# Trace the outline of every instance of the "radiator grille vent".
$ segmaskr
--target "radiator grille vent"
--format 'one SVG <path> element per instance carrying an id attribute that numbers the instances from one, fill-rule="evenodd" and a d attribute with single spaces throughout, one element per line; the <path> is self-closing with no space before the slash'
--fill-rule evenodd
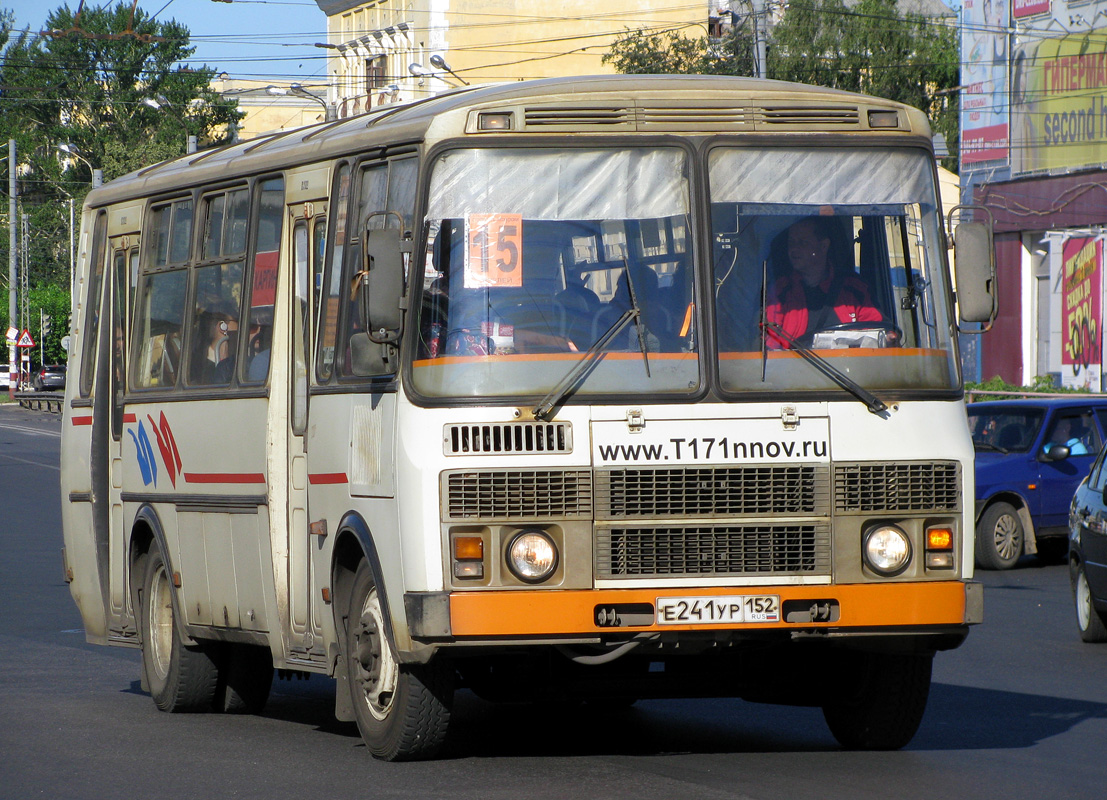
<path id="1" fill-rule="evenodd" d="M 444 451 L 445 455 L 572 453 L 572 424 L 565 422 L 552 423 L 530 422 L 453 425 L 444 426 Z"/>
<path id="2" fill-rule="evenodd" d="M 596 472 L 596 509 L 598 518 L 732 517 L 738 515 L 829 515 L 829 470 L 825 466 L 805 464 L 772 466 L 638 469 L 620 469 Z"/>
<path id="3" fill-rule="evenodd" d="M 489 470 L 449 472 L 444 474 L 447 518 L 453 520 L 479 520 L 589 517 L 591 513 L 591 478 L 589 470 Z"/>
<path id="4" fill-rule="evenodd" d="M 737 576 L 775 574 L 817 575 L 830 573 L 830 546 L 829 525 L 824 523 L 794 524 L 778 524 L 619 528 L 599 529 L 597 533 L 596 570 L 599 577 L 616 578 L 667 576 Z"/>
<path id="5" fill-rule="evenodd" d="M 957 462 L 918 462 L 914 463 L 873 463 L 836 465 L 834 475 L 834 490 L 836 510 L 844 512 L 926 511 L 955 512 L 961 509 L 961 492 L 960 469 Z"/>

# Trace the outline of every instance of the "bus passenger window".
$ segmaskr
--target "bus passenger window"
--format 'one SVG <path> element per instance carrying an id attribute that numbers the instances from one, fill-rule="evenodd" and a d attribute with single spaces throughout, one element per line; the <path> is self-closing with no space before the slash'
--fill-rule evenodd
<path id="1" fill-rule="evenodd" d="M 228 385 L 233 375 L 237 350 L 241 300 L 243 264 L 238 262 L 196 269 L 196 286 L 191 335 L 191 358 L 189 364 L 189 384 L 194 385 Z"/>
<path id="2" fill-rule="evenodd" d="M 146 276 L 136 312 L 135 333 L 135 356 L 131 364 L 133 385 L 137 388 L 171 387 L 175 385 L 181 361 L 183 321 L 187 283 L 187 270 L 177 270 Z"/>

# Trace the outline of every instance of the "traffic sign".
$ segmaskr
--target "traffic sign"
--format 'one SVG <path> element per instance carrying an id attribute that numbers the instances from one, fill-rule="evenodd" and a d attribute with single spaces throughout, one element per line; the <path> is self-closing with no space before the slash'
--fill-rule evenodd
<path id="1" fill-rule="evenodd" d="M 25 329 L 16 344 L 17 347 L 26 348 L 34 347 L 35 343 L 28 331 Z"/>

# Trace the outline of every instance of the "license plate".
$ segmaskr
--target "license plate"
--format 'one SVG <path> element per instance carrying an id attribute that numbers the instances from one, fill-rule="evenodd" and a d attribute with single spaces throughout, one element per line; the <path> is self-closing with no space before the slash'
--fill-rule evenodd
<path id="1" fill-rule="evenodd" d="M 661 597 L 656 600 L 657 624 L 722 624 L 745 623 L 771 623 L 780 621 L 780 598 L 774 595 L 747 595 L 742 596 L 688 597 Z"/>

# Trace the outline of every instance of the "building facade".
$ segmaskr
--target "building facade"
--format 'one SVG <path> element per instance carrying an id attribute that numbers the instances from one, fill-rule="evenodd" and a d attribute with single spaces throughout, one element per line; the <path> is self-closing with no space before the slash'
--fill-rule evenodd
<path id="1" fill-rule="evenodd" d="M 1029 384 L 1038 376 L 1049 376 L 1064 385 L 1103 391 L 1103 295 L 1104 244 L 1107 228 L 1107 0 L 965 0 L 962 13 L 961 172 L 963 201 L 986 207 L 994 219 L 1000 312 L 994 328 L 980 339 L 976 378 L 986 379 L 997 375 L 1014 384 Z"/>
<path id="2" fill-rule="evenodd" d="M 618 36 L 629 30 L 679 31 L 690 37 L 708 35 L 709 19 L 729 12 L 703 0 L 686 3 L 664 3 L 657 0 L 615 1 L 598 5 L 587 0 L 560 0 L 553 14 L 548 4 L 531 0 L 378 0 L 369 3 L 346 0 L 316 0 L 328 18 L 328 41 L 320 44 L 329 50 L 329 100 L 334 103 L 339 117 L 360 113 L 383 104 L 419 99 L 465 83 L 489 83 L 558 76 L 613 73 L 601 60 Z"/>

